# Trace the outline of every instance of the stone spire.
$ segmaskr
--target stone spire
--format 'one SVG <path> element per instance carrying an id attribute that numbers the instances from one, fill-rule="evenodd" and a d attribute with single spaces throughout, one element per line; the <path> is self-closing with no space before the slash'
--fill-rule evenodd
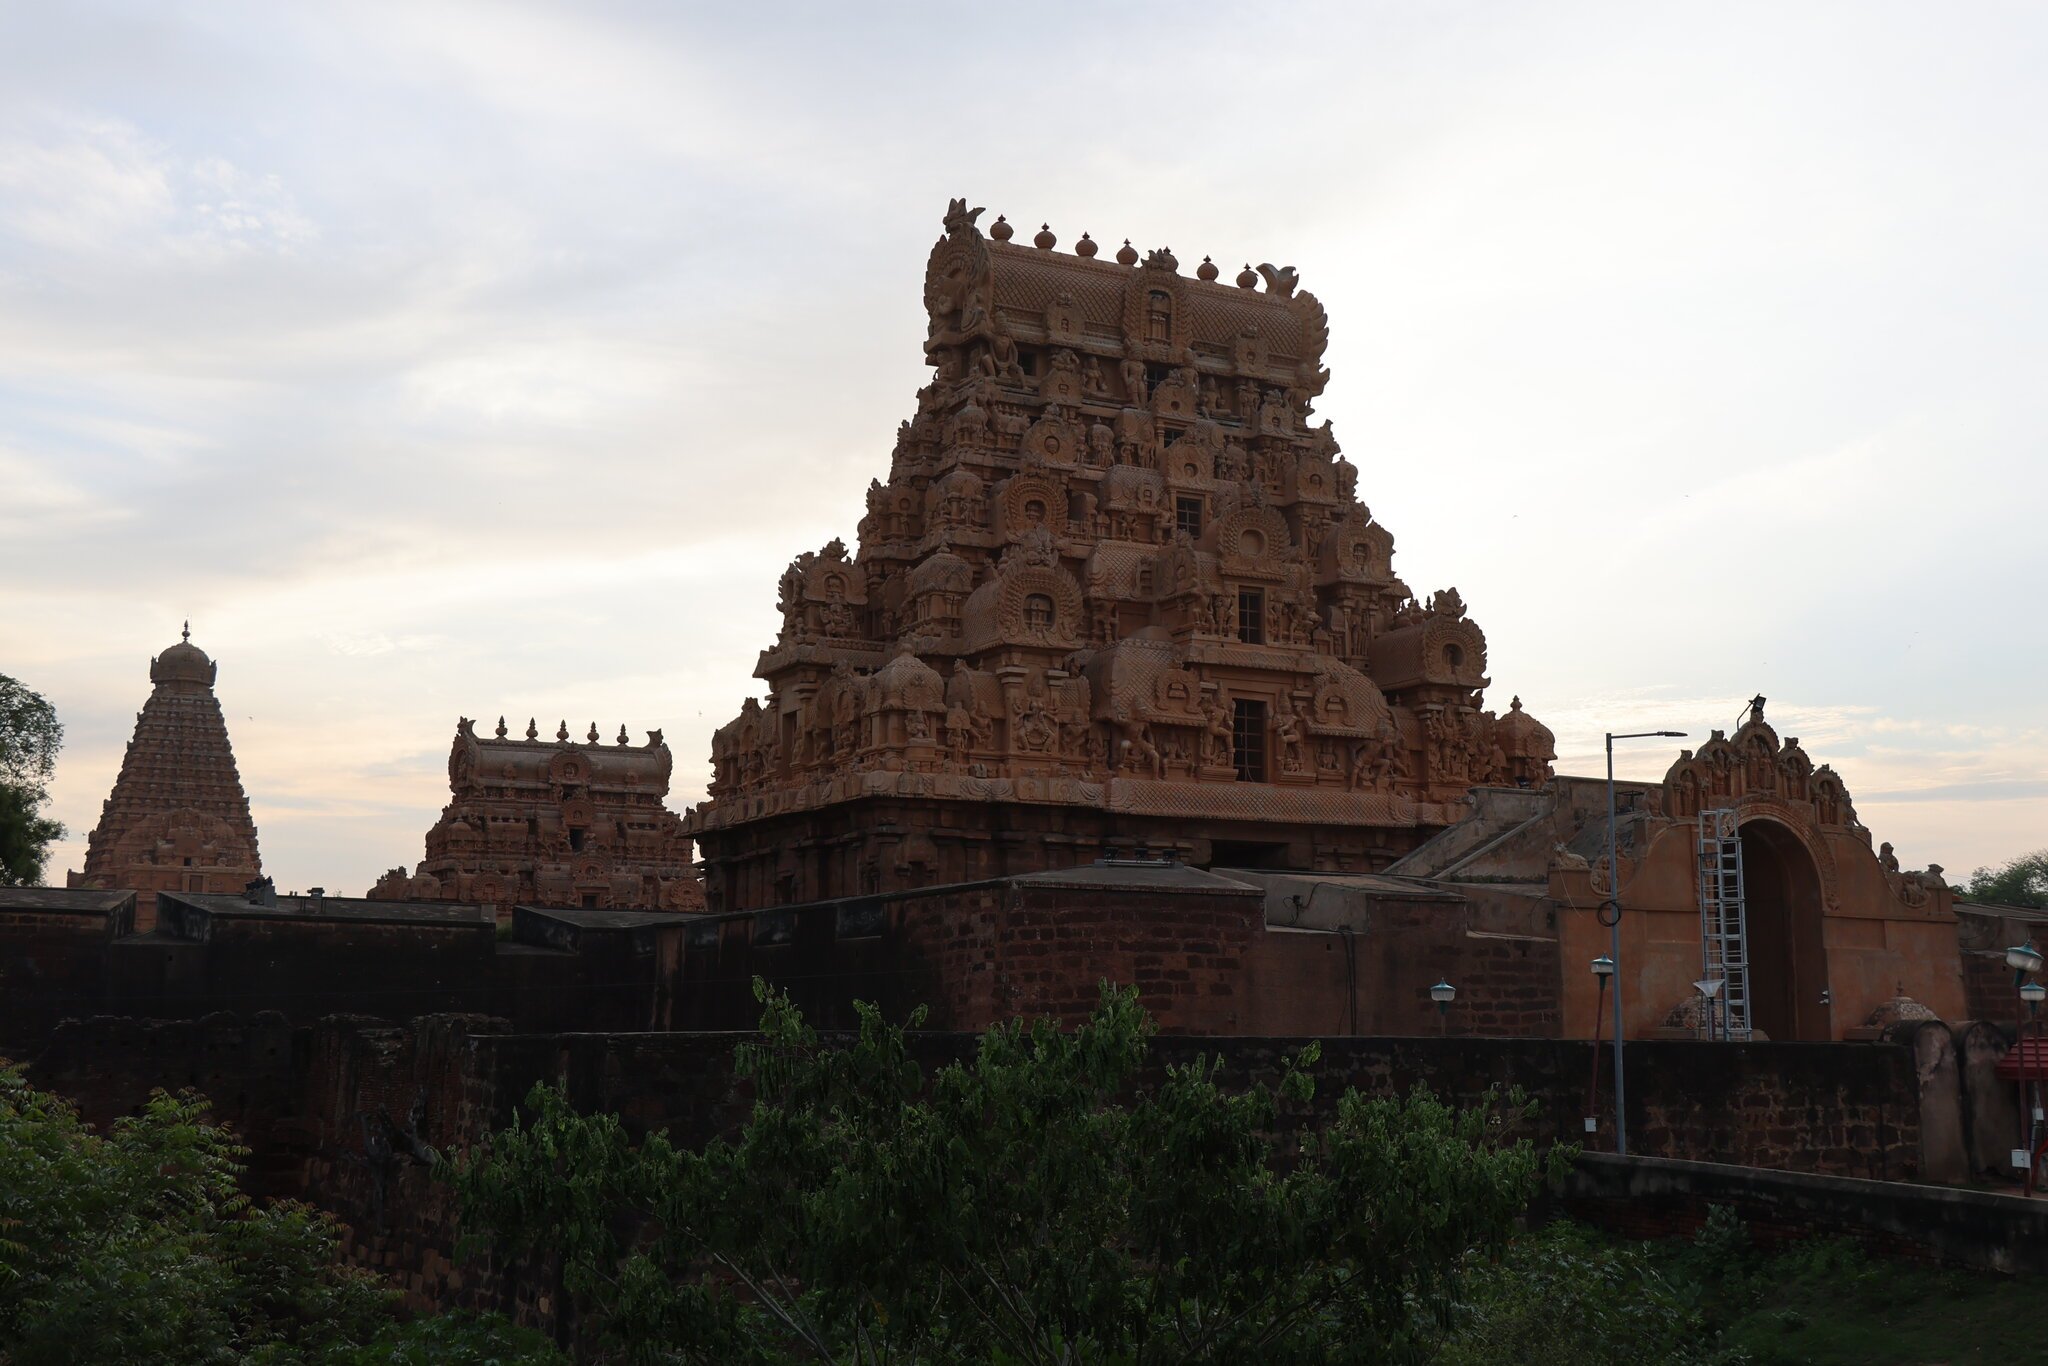
<path id="1" fill-rule="evenodd" d="M 162 890 L 235 893 L 262 873 L 256 831 L 235 763 L 222 711 L 213 691 L 218 665 L 189 640 L 189 623 L 180 639 L 151 661 L 149 673 L 153 689 L 139 716 L 115 784 L 89 837 L 84 872 L 69 875 L 70 886 L 137 889 L 139 918 L 146 924 L 153 920 L 154 893 Z"/>

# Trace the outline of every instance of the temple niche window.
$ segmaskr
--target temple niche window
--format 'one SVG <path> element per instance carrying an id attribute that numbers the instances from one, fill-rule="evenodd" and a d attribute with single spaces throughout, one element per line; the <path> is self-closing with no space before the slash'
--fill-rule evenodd
<path id="1" fill-rule="evenodd" d="M 1443 648 L 1443 658 L 1447 667 L 1453 670 L 1460 668 L 1464 662 L 1464 652 L 1461 646 L 1455 643 L 1446 643 Z"/>
<path id="2" fill-rule="evenodd" d="M 1053 625 L 1055 610 L 1052 598 L 1043 594 L 1030 594 L 1025 597 L 1023 604 L 1023 615 L 1026 628 L 1036 632 L 1049 631 Z"/>
<path id="3" fill-rule="evenodd" d="M 1265 782 L 1265 753 L 1266 705 L 1263 701 L 1236 698 L 1233 702 L 1232 727 L 1233 761 L 1238 781 Z"/>
<path id="4" fill-rule="evenodd" d="M 1199 538 L 1202 527 L 1202 500 L 1198 497 L 1180 496 L 1176 501 L 1176 529 L 1185 533 L 1191 538 Z"/>
<path id="5" fill-rule="evenodd" d="M 1154 290 L 1148 293 L 1147 322 L 1147 341 L 1154 343 L 1171 343 L 1172 334 L 1171 297 L 1163 291 Z"/>
<path id="6" fill-rule="evenodd" d="M 1257 645 L 1264 643 L 1264 590 L 1257 588 L 1240 588 L 1238 593 L 1237 634 L 1240 642 Z"/>
<path id="7" fill-rule="evenodd" d="M 1046 514 L 1046 505 L 1042 500 L 1032 499 L 1026 502 L 1024 506 L 1025 520 L 1034 527 L 1040 525 L 1044 522 Z"/>

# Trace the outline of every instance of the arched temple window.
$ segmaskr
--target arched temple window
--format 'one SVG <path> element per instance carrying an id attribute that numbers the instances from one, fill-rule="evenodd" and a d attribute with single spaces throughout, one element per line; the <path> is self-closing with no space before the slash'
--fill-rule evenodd
<path id="1" fill-rule="evenodd" d="M 1023 616 L 1027 629 L 1041 632 L 1050 630 L 1054 620 L 1054 603 L 1051 597 L 1043 594 L 1030 594 L 1025 597 L 1023 605 Z"/>

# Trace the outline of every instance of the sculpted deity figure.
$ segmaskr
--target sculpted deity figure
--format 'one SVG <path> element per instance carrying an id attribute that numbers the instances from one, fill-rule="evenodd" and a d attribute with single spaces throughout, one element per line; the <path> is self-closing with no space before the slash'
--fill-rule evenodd
<path id="1" fill-rule="evenodd" d="M 1298 704 L 1296 710 L 1280 712 L 1275 723 L 1275 734 L 1279 745 L 1282 772 L 1293 774 L 1303 772 L 1305 764 L 1305 718 L 1300 714 Z"/>
<path id="2" fill-rule="evenodd" d="M 1891 842 L 1887 841 L 1881 844 L 1878 857 L 1881 866 L 1887 873 L 1896 874 L 1900 872 L 1900 864 Z"/>
<path id="3" fill-rule="evenodd" d="M 1114 431 L 1098 419 L 1090 425 L 1088 433 L 1088 463 L 1098 466 L 1106 466 L 1114 460 Z"/>
<path id="4" fill-rule="evenodd" d="M 1141 721 L 1125 719 L 1116 722 L 1118 736 L 1119 772 L 1148 771 L 1155 778 L 1164 778 L 1164 758 L 1152 739 L 1149 725 Z"/>
<path id="5" fill-rule="evenodd" d="M 1149 397 L 1145 364 L 1135 357 L 1128 357 L 1120 362 L 1120 371 L 1127 402 L 1134 407 L 1142 406 Z"/>
<path id="6" fill-rule="evenodd" d="M 1107 398 L 1109 391 L 1105 373 L 1098 358 L 1090 356 L 1081 368 L 1083 393 L 1090 398 Z"/>
<path id="7" fill-rule="evenodd" d="M 948 708 L 945 723 L 945 739 L 952 761 L 956 767 L 965 764 L 969 748 L 974 739 L 974 728 L 968 712 L 963 706 L 953 705 Z"/>
<path id="8" fill-rule="evenodd" d="M 1232 762 L 1233 744 L 1233 724 L 1232 709 L 1225 695 L 1219 691 L 1211 696 L 1203 708 L 1208 762 L 1218 765 L 1228 765 Z"/>

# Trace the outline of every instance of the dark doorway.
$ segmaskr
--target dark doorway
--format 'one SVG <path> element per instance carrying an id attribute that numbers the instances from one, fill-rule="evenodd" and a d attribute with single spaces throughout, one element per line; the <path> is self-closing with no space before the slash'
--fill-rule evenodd
<path id="1" fill-rule="evenodd" d="M 1772 821 L 1752 821 L 1740 827 L 1743 861 L 1753 1026 L 1775 1041 L 1831 1039 L 1831 1011 L 1824 998 L 1828 985 L 1823 925 L 1824 910 L 1818 874 L 1811 855 L 1792 831 Z"/>
<path id="2" fill-rule="evenodd" d="M 1212 841 L 1209 867 L 1222 868 L 1283 869 L 1291 867 L 1286 843 L 1273 842 L 1226 841 Z"/>

